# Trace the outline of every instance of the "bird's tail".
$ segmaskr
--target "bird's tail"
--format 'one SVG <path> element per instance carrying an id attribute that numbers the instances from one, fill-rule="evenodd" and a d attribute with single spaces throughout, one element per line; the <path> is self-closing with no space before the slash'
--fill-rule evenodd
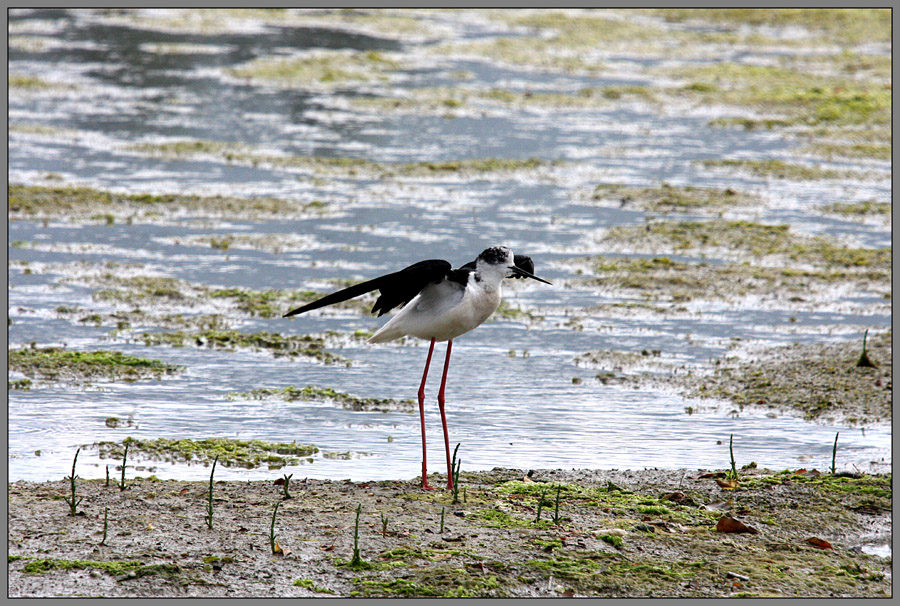
<path id="1" fill-rule="evenodd" d="M 405 335 L 403 331 L 397 327 L 397 322 L 395 321 L 399 315 L 399 314 L 393 317 L 371 336 L 367 341 L 369 343 L 382 343 L 397 339 Z"/>

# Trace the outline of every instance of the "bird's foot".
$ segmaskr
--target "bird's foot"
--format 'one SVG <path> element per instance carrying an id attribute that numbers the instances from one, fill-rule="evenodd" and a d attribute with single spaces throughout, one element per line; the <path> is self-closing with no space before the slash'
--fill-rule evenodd
<path id="1" fill-rule="evenodd" d="M 427 490 L 435 490 L 435 488 L 431 486 L 426 482 L 428 481 L 423 480 L 422 485 L 422 489 Z"/>

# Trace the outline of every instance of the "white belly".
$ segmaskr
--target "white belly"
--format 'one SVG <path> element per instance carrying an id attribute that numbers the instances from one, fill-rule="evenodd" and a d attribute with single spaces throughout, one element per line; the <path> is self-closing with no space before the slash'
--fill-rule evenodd
<path id="1" fill-rule="evenodd" d="M 430 299 L 417 296 L 368 340 L 373 343 L 388 341 L 408 335 L 428 340 L 433 338 L 442 341 L 453 339 L 473 329 L 486 321 L 499 305 L 501 292 L 499 288 L 489 292 L 469 285 L 460 297 L 445 297 L 438 299 Z"/>

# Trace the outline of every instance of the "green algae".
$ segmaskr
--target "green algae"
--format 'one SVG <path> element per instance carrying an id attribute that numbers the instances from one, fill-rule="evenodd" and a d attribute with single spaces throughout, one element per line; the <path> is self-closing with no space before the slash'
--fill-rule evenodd
<path id="1" fill-rule="evenodd" d="M 661 213 L 684 212 L 701 209 L 723 209 L 754 204 L 760 202 L 758 197 L 733 190 L 688 186 L 674 186 L 664 183 L 657 187 L 637 187 L 614 184 L 603 184 L 597 185 L 591 195 L 591 200 L 602 201 L 615 201 L 618 206 Z"/>
<path id="2" fill-rule="evenodd" d="M 671 247 L 677 251 L 688 251 L 714 248 L 743 253 L 753 257 L 782 256 L 792 260 L 819 266 L 853 268 L 868 268 L 876 270 L 891 270 L 891 248 L 854 248 L 840 244 L 832 238 L 825 236 L 805 236 L 793 233 L 789 225 L 773 225 L 744 221 L 708 221 L 658 221 L 635 227 L 626 226 L 610 228 L 604 240 L 611 241 L 640 243 L 645 246 L 651 243 Z"/>
<path id="3" fill-rule="evenodd" d="M 109 214 L 118 219 L 138 218 L 148 221 L 158 221 L 160 217 L 186 211 L 202 216 L 251 218 L 303 216 L 322 213 L 322 202 L 303 203 L 275 198 L 244 198 L 217 196 L 201 196 L 166 194 L 123 194 L 83 187 L 64 186 L 57 187 L 8 184 L 8 208 L 10 220 L 62 218 L 73 221 L 86 219 L 99 214 Z"/>
<path id="4" fill-rule="evenodd" d="M 358 593 L 360 597 L 384 596 L 389 597 L 433 597 L 456 598 L 481 597 L 499 597 L 505 595 L 504 588 L 508 588 L 510 579 L 506 579 L 506 583 L 502 584 L 496 575 L 472 574 L 467 567 L 456 567 L 452 565 L 432 565 L 428 567 L 410 570 L 408 578 L 400 578 L 385 580 L 376 577 L 360 578 L 354 579 L 354 583 L 359 587 Z"/>
<path id="5" fill-rule="evenodd" d="M 892 474 L 878 475 L 860 475 L 859 477 L 835 475 L 824 473 L 801 473 L 789 470 L 758 477 L 742 477 L 739 490 L 745 490 L 765 487 L 771 485 L 786 485 L 795 484 L 808 486 L 822 492 L 829 492 L 841 495 L 853 495 L 859 497 L 874 497 L 867 502 L 873 504 L 883 511 L 891 511 L 892 487 Z"/>
<path id="6" fill-rule="evenodd" d="M 596 72 L 605 68 L 604 63 L 592 57 L 587 51 L 594 51 L 598 48 L 617 47 L 639 41 L 644 50 L 655 50 L 659 41 L 666 38 L 679 37 L 678 33 L 667 32 L 647 23 L 634 23 L 628 20 L 608 18 L 602 13 L 592 12 L 567 13 L 558 11 L 529 12 L 525 13 L 514 11 L 492 11 L 488 15 L 511 26 L 532 28 L 528 35 L 509 37 L 497 37 L 484 41 L 449 43 L 435 48 L 434 52 L 441 54 L 458 53 L 490 58 L 531 67 L 569 72 Z"/>
<path id="7" fill-rule="evenodd" d="M 515 320 L 526 320 L 531 323 L 543 320 L 543 316 L 534 313 L 530 311 L 524 310 L 518 306 L 514 306 L 505 300 L 501 300 L 500 304 L 494 313 L 494 317 L 499 318 Z"/>
<path id="8" fill-rule="evenodd" d="M 99 571 L 114 576 L 120 577 L 118 581 L 149 576 L 160 576 L 178 579 L 182 584 L 197 580 L 181 576 L 182 568 L 176 564 L 161 563 L 146 565 L 137 560 L 102 561 L 77 559 L 73 560 L 53 558 L 42 558 L 29 561 L 23 568 L 24 573 L 34 575 L 45 574 L 53 570 L 69 571 L 73 570 L 90 569 Z"/>
<path id="9" fill-rule="evenodd" d="M 624 540 L 619 536 L 615 535 L 604 534 L 599 537 L 600 539 L 616 548 L 621 548 L 624 544 Z"/>
<path id="10" fill-rule="evenodd" d="M 854 283 L 861 291 L 890 283 L 890 268 L 879 264 L 871 268 L 854 266 L 817 269 L 800 269 L 754 265 L 748 262 L 715 264 L 711 263 L 672 261 L 669 257 L 629 258 L 598 256 L 587 259 L 594 277 L 579 278 L 572 283 L 594 287 L 613 287 L 632 291 L 646 301 L 684 302 L 694 300 L 735 300 L 751 294 L 779 298 L 791 303 L 802 303 L 812 300 L 818 292 L 825 292 L 835 284 Z M 605 313 L 609 310 L 630 311 L 637 309 L 659 312 L 660 308 L 637 303 L 626 303 L 617 305 L 587 308 L 589 313 Z"/>
<path id="11" fill-rule="evenodd" d="M 108 272 L 96 278 L 100 282 L 115 284 L 128 290 L 114 289 L 103 289 L 94 293 L 94 298 L 105 301 L 114 300 L 134 304 L 159 299 L 179 301 L 187 298 L 183 292 L 187 287 L 187 283 L 182 280 L 169 277 L 157 276 L 138 276 L 122 277 Z"/>
<path id="12" fill-rule="evenodd" d="M 726 399 L 740 406 L 749 405 L 791 409 L 801 412 L 807 419 L 830 418 L 840 415 L 849 424 L 884 421 L 892 417 L 892 404 L 889 369 L 884 381 L 877 379 L 880 375 L 877 369 L 855 367 L 860 350 L 858 343 L 840 343 L 821 348 L 797 345 L 771 349 L 759 359 L 751 362 L 741 362 L 725 359 L 714 365 L 713 374 L 697 378 L 691 385 L 690 394 L 695 397 Z M 874 336 L 869 341 L 871 357 L 890 368 L 892 335 L 889 331 Z"/>
<path id="13" fill-rule="evenodd" d="M 798 150 L 802 153 L 806 153 L 824 157 L 830 159 L 839 159 L 860 158 L 884 160 L 891 160 L 892 152 L 892 147 L 889 145 L 883 145 L 867 143 L 839 144 L 829 143 L 817 143 Z"/>
<path id="14" fill-rule="evenodd" d="M 219 236 L 213 235 L 195 235 L 173 239 L 174 242 L 180 245 L 199 246 L 206 246 L 226 252 L 233 247 L 255 249 L 277 254 L 303 246 L 305 241 L 291 234 L 273 234 L 269 233 L 247 234 L 238 233 Z M 313 207 L 318 202 L 314 201 L 308 204 Z M 325 203 L 319 202 L 323 207 Z"/>
<path id="15" fill-rule="evenodd" d="M 336 402 L 346 409 L 355 411 L 404 412 L 415 412 L 415 401 L 410 399 L 400 401 L 392 399 L 366 398 L 336 391 L 331 388 L 323 388 L 310 385 L 300 388 L 289 386 L 278 388 L 262 388 L 254 389 L 248 392 L 232 392 L 227 395 L 227 399 L 266 399 L 272 397 L 277 397 L 287 401 L 319 401 Z"/>
<path id="16" fill-rule="evenodd" d="M 244 144 L 220 141 L 200 140 L 180 140 L 163 143 L 151 143 L 131 144 L 128 149 L 132 151 L 179 157 L 204 155 L 202 154 L 223 155 L 228 158 L 230 154 L 249 149 Z"/>
<path id="17" fill-rule="evenodd" d="M 241 440 L 225 438 L 212 438 L 201 440 L 159 438 L 152 440 L 142 440 L 128 437 L 122 443 L 110 442 L 99 442 L 89 446 L 99 449 L 101 458 L 122 459 L 125 444 L 129 445 L 129 454 L 140 455 L 151 460 L 210 464 L 217 457 L 220 464 L 230 467 L 234 466 L 251 469 L 265 465 L 270 469 L 279 469 L 285 466 L 300 464 L 300 458 L 308 457 L 320 451 L 316 446 L 293 443 L 275 443 L 258 440 Z"/>
<path id="18" fill-rule="evenodd" d="M 434 525 L 434 515 L 447 495 L 421 501 L 408 501 L 396 522 L 409 540 L 384 539 L 374 530 L 365 540 L 379 556 L 365 566 L 352 567 L 321 549 L 305 551 L 308 564 L 326 576 L 304 580 L 272 570 L 279 582 L 316 591 L 321 584 L 341 595 L 373 597 L 532 597 L 550 595 L 606 597 L 636 596 L 723 597 L 737 593 L 767 596 L 818 597 L 832 595 L 846 597 L 890 595 L 890 559 L 866 554 L 856 548 L 875 531 L 890 539 L 891 475 L 817 475 L 806 470 L 773 472 L 765 469 L 746 469 L 738 487 L 726 494 L 739 518 L 760 529 L 759 535 L 728 535 L 714 530 L 722 512 L 699 509 L 697 504 L 719 502 L 726 496 L 714 482 L 686 470 L 648 470 L 613 472 L 546 472 L 566 494 L 560 507 L 570 519 L 564 526 L 485 527 L 475 510 L 452 520 L 454 538 L 420 543 Z M 303 515 L 285 517 L 283 532 L 329 546 L 347 525 L 347 512 L 358 503 L 373 511 L 418 485 L 414 482 L 351 483 L 308 480 L 294 498 Z M 476 498 L 534 520 L 534 502 L 549 483 L 509 481 L 523 476 L 524 470 L 495 469 L 489 472 L 466 473 L 470 499 Z M 234 529 L 260 519 L 267 526 L 272 490 L 270 482 L 223 483 L 222 489 L 234 509 Z M 64 482 L 50 484 L 10 484 L 11 521 L 20 520 L 25 498 L 40 507 Z M 212 561 L 200 528 L 160 549 L 190 560 L 183 568 Z M 172 506 L 179 524 L 184 517 L 185 491 L 200 490 L 201 482 L 174 482 L 160 489 L 153 507 Z M 253 562 L 242 558 L 230 564 L 229 573 L 242 580 L 258 573 Z M 30 531 L 20 526 L 11 529 L 10 541 L 21 553 Z M 806 541 L 814 535 L 834 543 L 834 550 L 817 549 Z M 153 523 L 160 526 L 168 520 L 162 507 Z M 11 576 L 21 573 L 21 565 L 10 565 Z M 748 580 L 727 577 L 727 571 L 746 576 Z M 48 541 L 47 535 L 32 540 Z"/>
<path id="19" fill-rule="evenodd" d="M 77 133 L 75 130 L 60 128 L 37 123 L 20 123 L 18 124 L 10 124 L 8 128 L 9 132 L 61 137 L 62 136 L 71 136 Z"/>
<path id="20" fill-rule="evenodd" d="M 892 202 L 881 202 L 874 200 L 864 200 L 866 201 L 847 203 L 834 203 L 821 207 L 823 211 L 833 214 L 849 216 L 864 216 L 869 215 L 890 216 L 892 212 Z"/>
<path id="21" fill-rule="evenodd" d="M 391 561 L 396 561 L 400 560 L 409 563 L 416 560 L 439 561 L 449 557 L 464 556 L 475 559 L 482 559 L 473 553 L 458 549 L 444 549 L 418 548 L 406 545 L 383 551 L 379 556 L 382 560 Z"/>
<path id="22" fill-rule="evenodd" d="M 666 73 L 691 81 L 694 85 L 680 89 L 681 94 L 700 97 L 706 102 L 749 107 L 780 114 L 784 125 L 885 125 L 890 124 L 891 90 L 881 83 L 860 81 L 848 76 L 820 76 L 807 71 L 783 67 L 740 64 L 727 62 L 701 67 L 685 67 Z"/>
<path id="23" fill-rule="evenodd" d="M 702 165 L 712 168 L 733 168 L 746 170 L 758 176 L 782 179 L 802 180 L 841 179 L 860 179 L 866 177 L 862 172 L 850 170 L 824 168 L 809 165 L 785 162 L 778 159 L 752 160 L 720 159 L 718 160 L 705 160 Z"/>
<path id="24" fill-rule="evenodd" d="M 297 58 L 261 57 L 241 66 L 226 69 L 226 72 L 235 77 L 248 79 L 255 82 L 261 81 L 287 87 L 307 87 L 314 83 L 321 85 L 334 85 L 351 82 L 365 82 L 388 79 L 388 73 L 399 69 L 401 65 L 396 61 L 386 59 L 378 51 L 353 51 L 321 50 L 312 55 Z"/>
<path id="25" fill-rule="evenodd" d="M 8 48 L 26 52 L 35 53 L 42 52 L 46 49 L 47 43 L 47 38 L 29 35 L 8 35 Z"/>
<path id="26" fill-rule="evenodd" d="M 565 579 L 580 593 L 588 595 L 630 595 L 655 596 L 674 595 L 675 588 L 696 576 L 701 569 L 707 566 L 706 562 L 688 561 L 678 561 L 668 565 L 649 562 L 638 562 L 625 560 L 621 555 L 604 552 L 578 551 L 575 557 L 560 556 L 552 558 L 531 560 L 524 563 L 530 570 L 546 577 Z"/>
<path id="27" fill-rule="evenodd" d="M 224 330 L 210 329 L 205 331 L 191 332 L 178 331 L 172 332 L 144 332 L 139 336 L 146 346 L 166 345 L 174 347 L 183 347 L 188 345 L 233 351 L 243 348 L 271 351 L 275 357 L 303 357 L 312 358 L 325 364 L 336 364 L 351 365 L 351 360 L 325 350 L 326 344 L 323 338 L 310 335 L 284 335 L 262 331 L 255 333 L 246 333 L 235 330 Z"/>
<path id="28" fill-rule="evenodd" d="M 591 48 L 611 42 L 630 42 L 642 40 L 650 41 L 657 40 L 668 33 L 655 26 L 608 18 L 601 13 L 593 12 L 573 14 L 561 12 L 544 11 L 539 13 L 521 14 L 514 12 L 504 13 L 503 17 L 512 25 L 551 30 L 555 33 L 552 42 L 567 48 Z"/>
<path id="29" fill-rule="evenodd" d="M 784 28 L 791 27 L 800 27 L 810 30 L 811 35 L 803 40 L 803 44 L 832 44 L 851 45 L 874 42 L 891 42 L 891 18 L 889 9 L 807 8 L 787 8 L 769 9 L 747 8 L 687 9 L 680 8 L 646 9 L 670 22 L 700 21 L 737 27 L 744 25 Z"/>
<path id="30" fill-rule="evenodd" d="M 150 378 L 158 378 L 162 376 L 179 372 L 183 367 L 167 364 L 160 361 L 126 355 L 120 352 L 100 351 L 75 351 L 56 347 L 40 348 L 26 348 L 9 350 L 9 368 L 22 373 L 29 377 L 44 380 L 76 380 L 81 381 L 105 378 L 116 380 L 133 381 Z"/>
<path id="31" fill-rule="evenodd" d="M 541 528 L 548 527 L 553 524 L 547 520 L 542 520 L 535 522 L 532 520 L 519 518 L 500 510 L 492 508 L 486 508 L 478 511 L 475 515 L 482 525 L 489 528 L 501 528 L 505 529 L 520 528 Z"/>
<path id="32" fill-rule="evenodd" d="M 300 303 L 310 302 L 321 297 L 322 293 L 307 290 L 299 291 L 266 290 L 258 291 L 239 288 L 209 290 L 208 296 L 212 298 L 224 298 L 233 300 L 239 310 L 251 316 L 256 316 L 264 318 L 280 317 L 287 311 L 287 307 Z"/>
<path id="33" fill-rule="evenodd" d="M 516 107 L 525 106 L 559 108 L 593 108 L 606 106 L 612 100 L 628 96 L 653 101 L 653 96 L 648 88 L 643 86 L 610 86 L 608 87 L 584 87 L 572 93 L 549 92 L 493 88 L 485 91 L 474 89 L 441 87 L 412 89 L 407 97 L 357 97 L 352 100 L 354 106 L 365 109 L 384 111 L 428 111 L 444 113 L 455 108 L 477 106 L 481 107 L 484 103 Z"/>
<path id="34" fill-rule="evenodd" d="M 331 594 L 335 594 L 335 591 L 329 589 L 324 587 L 317 586 L 313 580 L 304 578 L 306 579 L 298 579 L 293 582 L 293 585 L 309 589 L 317 593 Z"/>
<path id="35" fill-rule="evenodd" d="M 525 171 L 561 164 L 556 161 L 547 161 L 536 158 L 513 159 L 505 158 L 474 158 L 439 162 L 425 161 L 406 163 L 385 163 L 350 157 L 292 156 L 263 155 L 250 152 L 240 153 L 229 151 L 215 151 L 218 146 L 215 142 L 193 142 L 188 141 L 162 144 L 144 144 L 131 148 L 135 151 L 181 158 L 212 154 L 231 162 L 237 162 L 255 165 L 261 164 L 302 168 L 327 173 L 342 173 L 350 176 L 359 175 L 389 177 L 416 177 L 438 175 Z M 194 151 L 196 145 L 202 152 Z"/>
<path id="36" fill-rule="evenodd" d="M 145 304 L 162 305 L 198 305 L 210 299 L 226 300 L 232 302 L 237 310 L 252 317 L 270 318 L 281 317 L 289 308 L 321 298 L 325 293 L 308 290 L 253 290 L 235 287 L 219 288 L 189 283 L 183 280 L 165 276 L 120 276 L 108 271 L 84 278 L 67 278 L 67 280 L 84 282 L 99 287 L 92 295 L 96 300 L 121 302 L 136 306 Z M 337 306 L 344 309 L 363 309 L 367 306 L 362 299 L 343 302 Z M 177 323 L 178 315 L 170 315 L 172 323 Z M 209 327 L 219 326 L 222 322 L 216 322 Z M 203 317 L 215 319 L 216 315 Z"/>
<path id="37" fill-rule="evenodd" d="M 8 380 L 8 390 L 19 390 L 26 391 L 30 390 L 33 384 L 30 379 L 22 379 L 18 380 Z"/>
<path id="38" fill-rule="evenodd" d="M 43 574 L 52 570 L 68 570 L 90 568 L 102 571 L 115 576 L 119 576 L 138 569 L 143 566 L 143 562 L 136 560 L 114 561 L 74 560 L 48 558 L 30 560 L 24 567 L 23 571 L 29 574 Z"/>
<path id="39" fill-rule="evenodd" d="M 16 89 L 33 91 L 60 88 L 60 85 L 49 83 L 37 77 L 23 74 L 8 74 L 8 87 L 11 89 Z"/>
<path id="40" fill-rule="evenodd" d="M 313 24 L 335 28 L 369 31 L 380 37 L 403 38 L 410 36 L 430 36 L 434 35 L 433 29 L 427 21 L 414 14 L 406 14 L 402 12 L 381 8 L 371 10 L 343 8 L 337 10 L 320 12 L 313 14 L 305 14 L 301 17 L 295 17 L 290 21 L 306 24 Z"/>

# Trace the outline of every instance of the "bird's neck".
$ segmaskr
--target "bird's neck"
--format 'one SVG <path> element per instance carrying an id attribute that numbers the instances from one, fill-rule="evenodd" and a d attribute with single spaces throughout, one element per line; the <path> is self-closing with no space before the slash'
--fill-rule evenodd
<path id="1" fill-rule="evenodd" d="M 499 275 L 494 272 L 485 272 L 475 271 L 470 276 L 469 281 L 469 285 L 479 290 L 489 293 L 499 292 L 501 287 L 503 276 Z"/>

